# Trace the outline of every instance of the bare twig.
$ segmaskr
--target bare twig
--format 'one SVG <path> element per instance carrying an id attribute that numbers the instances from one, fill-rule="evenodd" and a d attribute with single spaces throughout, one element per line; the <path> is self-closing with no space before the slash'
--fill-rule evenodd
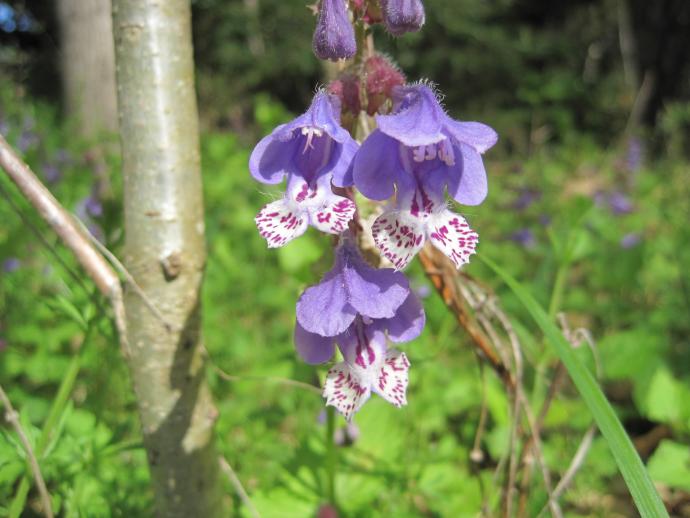
<path id="1" fill-rule="evenodd" d="M 4 389 L 0 385 L 0 400 L 5 408 L 5 419 L 14 429 L 18 436 L 27 456 L 32 473 L 40 496 L 43 513 L 46 517 L 51 518 L 54 516 L 52 511 L 51 498 L 41 473 L 39 464 L 35 454 L 19 420 L 19 416 L 13 407 Z"/>
<path id="2" fill-rule="evenodd" d="M 0 134 L 0 165 L 39 214 L 51 227 L 62 241 L 71 251 L 100 291 L 111 303 L 122 350 L 127 355 L 128 347 L 124 305 L 121 285 L 117 274 L 93 246 L 74 220 L 24 162 L 18 156 L 4 138 Z"/>
<path id="3" fill-rule="evenodd" d="M 235 472 L 225 458 L 221 457 L 219 459 L 220 466 L 222 470 L 227 476 L 244 505 L 246 506 L 253 518 L 260 518 L 260 515 L 258 511 L 254 506 L 249 496 Z"/>
<path id="4" fill-rule="evenodd" d="M 211 362 L 211 366 L 216 373 L 223 379 L 227 381 L 237 382 L 242 381 L 257 381 L 270 382 L 298 388 L 311 392 L 320 396 L 322 395 L 322 391 L 317 387 L 304 382 L 299 381 L 286 378 L 267 376 L 255 376 L 251 375 L 247 376 L 239 376 L 228 374 Z"/>

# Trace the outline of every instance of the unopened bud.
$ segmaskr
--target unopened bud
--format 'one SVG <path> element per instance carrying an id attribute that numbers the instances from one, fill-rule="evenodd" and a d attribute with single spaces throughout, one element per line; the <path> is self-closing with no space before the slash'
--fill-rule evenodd
<path id="1" fill-rule="evenodd" d="M 374 115 L 385 102 L 391 97 L 393 88 L 405 84 L 405 78 L 398 68 L 386 58 L 380 55 L 375 55 L 368 59 L 364 62 L 365 86 L 367 97 L 367 114 Z"/>
<path id="2" fill-rule="evenodd" d="M 333 81 L 328 86 L 328 92 L 338 97 L 344 112 L 349 112 L 354 115 L 358 115 L 361 110 L 360 91 L 360 83 L 358 78 L 352 74 L 345 74 Z"/>
<path id="3" fill-rule="evenodd" d="M 316 56 L 321 59 L 335 60 L 352 58 L 356 52 L 356 43 L 354 29 L 350 21 L 345 0 L 322 0 L 318 16 L 317 23 L 313 38 L 313 49 Z"/>
<path id="4" fill-rule="evenodd" d="M 383 21 L 388 31 L 395 36 L 399 36 L 407 32 L 416 32 L 420 30 L 425 21 L 425 16 L 424 7 L 421 0 L 381 0 Z"/>

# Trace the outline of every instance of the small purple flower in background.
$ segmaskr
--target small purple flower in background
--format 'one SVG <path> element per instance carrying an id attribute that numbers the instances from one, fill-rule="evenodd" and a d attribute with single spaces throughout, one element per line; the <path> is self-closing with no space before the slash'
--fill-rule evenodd
<path id="1" fill-rule="evenodd" d="M 628 233 L 620 240 L 620 244 L 621 248 L 625 249 L 629 249 L 634 247 L 639 244 L 642 240 L 642 236 L 638 233 Z"/>
<path id="2" fill-rule="evenodd" d="M 644 146 L 642 140 L 638 137 L 632 137 L 628 140 L 628 144 L 626 160 L 626 164 L 629 171 L 634 173 L 638 171 L 642 165 L 644 152 Z"/>
<path id="3" fill-rule="evenodd" d="M 321 283 L 304 291 L 297 304 L 297 319 L 295 331 L 295 342 L 298 353 L 308 363 L 314 364 L 326 362 L 334 355 L 336 343 L 345 359 L 329 370 L 323 392 L 328 405 L 332 405 L 349 420 L 368 399 L 373 391 L 397 407 L 407 404 L 405 393 L 407 387 L 409 363 L 404 353 L 387 347 L 387 339 L 394 342 L 405 342 L 416 338 L 424 328 L 425 314 L 417 298 L 410 292 L 408 282 L 402 273 L 389 269 L 375 269 L 366 263 L 353 243 L 346 237 L 336 250 L 336 261 L 332 270 L 325 275 Z"/>
<path id="4" fill-rule="evenodd" d="M 12 273 L 16 271 L 21 267 L 21 260 L 15 257 L 11 257 L 4 260 L 2 264 L 2 268 L 3 272 L 8 273 Z"/>
<path id="5" fill-rule="evenodd" d="M 468 262 L 476 247 L 478 236 L 461 216 L 448 210 L 444 195 L 445 189 L 458 202 L 469 205 L 479 205 L 487 195 L 487 181 L 481 155 L 497 142 L 497 133 L 482 123 L 454 121 L 444 112 L 432 90 L 426 85 L 418 84 L 395 89 L 393 114 L 376 116 L 378 128 L 370 134 L 355 157 L 352 175 L 334 179 L 335 185 L 344 186 L 354 184 L 364 196 L 373 200 L 385 200 L 397 193 L 395 204 L 377 219 L 372 228 L 375 242 L 381 253 L 398 269 L 405 268 L 428 239 L 459 267 Z"/>
<path id="6" fill-rule="evenodd" d="M 399 36 L 408 32 L 418 32 L 424 24 L 425 20 L 425 13 L 423 4 L 421 0 L 381 0 L 381 5 L 383 22 L 388 32 L 395 36 Z"/>
<path id="7" fill-rule="evenodd" d="M 547 214 L 541 214 L 539 217 L 539 224 L 545 227 L 547 227 L 551 224 L 552 220 L 551 216 Z"/>
<path id="8" fill-rule="evenodd" d="M 43 175 L 47 183 L 54 184 L 58 182 L 62 179 L 62 175 L 57 165 L 53 163 L 47 163 L 42 166 Z"/>
<path id="9" fill-rule="evenodd" d="M 94 218 L 100 218 L 103 213 L 103 206 L 95 193 L 92 193 L 78 202 L 74 210 L 75 213 L 80 220 L 84 223 L 91 234 L 99 241 L 103 243 L 105 239 L 105 235 L 100 225 L 94 221 Z"/>
<path id="10" fill-rule="evenodd" d="M 536 244 L 536 239 L 534 234 L 532 230 L 528 228 L 524 228 L 516 231 L 511 234 L 510 239 L 515 242 L 526 248 L 533 248 Z"/>
<path id="11" fill-rule="evenodd" d="M 0 133 L 3 137 L 7 137 L 7 136 L 9 132 L 9 125 L 7 121 L 6 121 L 4 117 L 0 116 Z"/>
<path id="12" fill-rule="evenodd" d="M 511 205 L 511 209 L 512 208 L 519 211 L 523 211 L 530 207 L 534 203 L 540 199 L 542 194 L 541 191 L 534 189 L 521 189 L 518 196 Z"/>
<path id="13" fill-rule="evenodd" d="M 616 215 L 622 215 L 631 213 L 634 209 L 633 205 L 628 196 L 622 192 L 618 191 L 614 191 L 609 195 L 608 200 L 608 204 L 611 211 Z"/>
<path id="14" fill-rule="evenodd" d="M 17 142 L 17 148 L 23 153 L 36 146 L 40 141 L 38 134 L 34 131 L 35 121 L 32 117 L 25 117 L 23 121 L 22 131 Z"/>
<path id="15" fill-rule="evenodd" d="M 323 60 L 334 60 L 347 59 L 353 57 L 356 52 L 356 44 L 354 28 L 349 18 L 346 0 L 321 0 L 316 26 L 313 38 L 313 50 L 316 56 Z"/>
<path id="16" fill-rule="evenodd" d="M 282 199 L 268 204 L 260 211 L 255 220 L 261 236 L 266 239 L 270 248 L 282 246 L 304 233 L 309 224 L 326 233 L 339 234 L 345 230 L 355 211 L 355 205 L 351 200 L 333 193 L 331 187 L 331 179 L 342 181 L 359 146 L 346 130 L 340 126 L 340 104 L 337 98 L 324 92 L 318 92 L 307 112 L 288 123 L 279 126 L 257 144 L 250 157 L 249 166 L 252 175 L 257 181 L 267 184 L 277 184 L 287 176 L 286 192 Z"/>

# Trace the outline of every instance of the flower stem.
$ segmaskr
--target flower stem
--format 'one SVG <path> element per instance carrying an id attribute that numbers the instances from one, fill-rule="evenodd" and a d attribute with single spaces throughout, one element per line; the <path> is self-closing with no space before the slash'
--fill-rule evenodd
<path id="1" fill-rule="evenodd" d="M 335 409 L 329 405 L 326 410 L 327 414 L 326 431 L 326 459 L 327 481 L 327 496 L 329 503 L 336 507 L 335 479 L 337 468 L 337 446 L 335 443 Z"/>

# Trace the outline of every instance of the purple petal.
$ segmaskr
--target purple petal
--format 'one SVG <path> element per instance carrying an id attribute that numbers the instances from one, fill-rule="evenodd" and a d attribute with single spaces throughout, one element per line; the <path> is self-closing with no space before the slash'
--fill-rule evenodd
<path id="1" fill-rule="evenodd" d="M 353 172 L 354 183 L 358 190 L 366 197 L 373 200 L 384 200 L 391 197 L 395 191 L 394 184 L 398 175 L 398 171 L 402 171 L 399 153 L 399 143 L 376 129 L 365 141 L 360 148 L 354 159 Z"/>
<path id="2" fill-rule="evenodd" d="M 290 122 L 275 129 L 272 135 L 281 140 L 287 140 L 291 138 L 296 130 L 300 130 L 306 127 L 315 128 L 323 131 L 338 143 L 343 144 L 353 139 L 348 132 L 340 126 L 340 103 L 337 97 L 329 94 L 323 91 L 319 91 L 315 95 L 310 106 L 307 111 Z"/>
<path id="3" fill-rule="evenodd" d="M 354 29 L 350 21 L 345 0 L 322 0 L 312 43 L 314 52 L 317 57 L 324 60 L 334 60 L 353 58 L 356 52 L 356 42 Z"/>
<path id="4" fill-rule="evenodd" d="M 423 84 L 406 87 L 396 88 L 394 94 L 398 99 L 398 110 L 391 115 L 380 115 L 376 117 L 378 127 L 381 131 L 408 146 L 417 146 L 433 144 L 446 138 L 442 132 L 443 123 L 447 117 L 431 89 Z"/>
<path id="5" fill-rule="evenodd" d="M 356 316 L 356 311 L 349 305 L 342 275 L 335 269 L 326 275 L 322 281 L 317 285 L 306 289 L 297 303 L 296 312 L 298 321 L 305 330 L 324 336 L 334 336 L 340 334 L 348 328 Z"/>
<path id="6" fill-rule="evenodd" d="M 393 35 L 399 36 L 407 32 L 416 32 L 420 30 L 425 21 L 425 14 L 423 4 L 421 0 L 382 0 L 381 5 L 383 20 L 387 30 Z"/>
<path id="7" fill-rule="evenodd" d="M 481 155 L 472 147 L 466 144 L 461 143 L 459 149 L 455 147 L 456 153 L 456 160 L 460 163 L 459 158 L 462 157 L 462 171 L 459 176 L 453 173 L 449 174 L 448 183 L 448 192 L 457 202 L 467 205 L 479 205 L 486 198 L 488 191 L 487 178 Z"/>
<path id="8" fill-rule="evenodd" d="M 263 138 L 256 146 L 252 152 L 249 162 L 249 168 L 251 173 L 255 180 L 268 184 L 276 184 L 281 182 L 285 176 L 289 161 L 292 157 L 294 153 L 294 146 L 297 141 L 287 142 L 276 140 L 272 134 Z"/>
<path id="9" fill-rule="evenodd" d="M 351 138 L 340 147 L 340 154 L 336 163 L 332 170 L 333 176 L 333 184 L 338 187 L 348 187 L 354 184 L 353 175 L 354 159 L 359 149 L 359 144 Z"/>
<path id="10" fill-rule="evenodd" d="M 386 337 L 381 327 L 370 324 L 365 324 L 361 318 L 358 318 L 353 325 L 335 339 L 346 363 L 354 366 L 358 366 L 362 369 L 375 368 L 376 364 L 380 362 L 385 354 L 387 348 L 386 343 Z"/>
<path id="11" fill-rule="evenodd" d="M 410 341 L 418 336 L 422 331 L 425 325 L 425 313 L 422 305 L 418 298 L 411 292 L 405 302 L 401 305 L 393 318 L 379 321 L 376 324 L 387 329 L 388 333 L 388 338 L 392 341 L 397 343 Z"/>
<path id="12" fill-rule="evenodd" d="M 463 143 L 473 147 L 478 153 L 483 153 L 494 145 L 495 145 L 498 139 L 498 135 L 490 126 L 477 122 L 461 122 L 448 118 L 445 125 L 449 134 L 460 143 Z"/>
<path id="13" fill-rule="evenodd" d="M 335 343 L 333 337 L 326 337 L 306 331 L 297 321 L 295 324 L 294 340 L 298 353 L 305 362 L 311 364 L 318 364 L 326 362 L 332 357 L 335 351 Z"/>
<path id="14" fill-rule="evenodd" d="M 366 264 L 354 247 L 348 247 L 342 246 L 342 250 L 347 254 L 345 258 L 346 264 L 343 270 L 343 278 L 345 282 L 350 305 L 362 315 L 375 319 L 389 318 L 395 315 L 397 309 L 405 300 L 409 293 L 409 283 L 403 274 L 388 268 L 382 269 L 375 269 Z"/>

